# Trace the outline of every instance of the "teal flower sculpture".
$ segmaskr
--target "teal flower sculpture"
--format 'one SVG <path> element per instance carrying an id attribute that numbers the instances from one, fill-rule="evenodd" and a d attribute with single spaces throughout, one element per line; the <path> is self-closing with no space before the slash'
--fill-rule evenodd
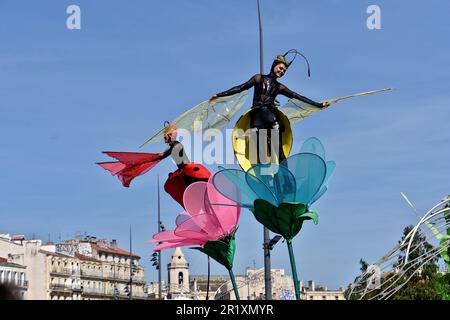
<path id="1" fill-rule="evenodd" d="M 215 187 L 221 194 L 243 207 L 250 209 L 257 220 L 271 231 L 285 237 L 288 246 L 297 298 L 299 299 L 299 289 L 292 247 L 292 240 L 300 231 L 305 220 L 312 220 L 316 225 L 318 221 L 318 213 L 310 210 L 310 206 L 318 200 L 327 190 L 329 181 L 336 167 L 335 161 L 326 161 L 325 149 L 318 138 L 310 138 L 302 146 L 300 152 L 288 158 L 279 165 L 271 164 L 259 164 L 251 168 L 246 172 L 239 170 L 223 168 L 213 176 L 212 180 Z"/>

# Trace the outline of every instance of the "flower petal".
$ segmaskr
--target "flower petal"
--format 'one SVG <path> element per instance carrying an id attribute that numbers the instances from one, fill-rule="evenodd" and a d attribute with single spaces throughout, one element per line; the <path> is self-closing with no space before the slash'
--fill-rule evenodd
<path id="1" fill-rule="evenodd" d="M 208 202 L 211 208 L 213 213 L 216 217 L 222 228 L 225 234 L 229 234 L 235 230 L 239 220 L 241 208 L 237 203 L 233 201 L 228 199 L 218 192 L 212 183 L 208 183 L 207 190 L 208 198 Z"/>
<path id="2" fill-rule="evenodd" d="M 236 246 L 234 236 L 234 234 L 228 243 L 220 240 L 216 241 L 209 241 L 202 247 L 192 248 L 200 251 L 206 254 L 228 269 L 228 270 L 232 270 Z"/>
<path id="3" fill-rule="evenodd" d="M 224 197 L 237 203 L 243 207 L 249 208 L 253 208 L 253 204 L 254 200 L 258 197 L 252 189 L 248 185 L 245 176 L 246 176 L 245 172 L 241 170 L 231 169 L 225 169 L 216 173 L 212 178 L 212 182 L 217 191 L 221 193 Z"/>
<path id="4" fill-rule="evenodd" d="M 269 202 L 275 206 L 278 206 L 279 203 L 277 198 L 275 189 L 274 184 L 274 177 L 276 170 L 279 167 L 276 165 L 272 165 L 260 164 L 250 168 L 246 173 L 246 182 L 250 187 L 257 195 L 258 199 L 263 199 Z"/>
<path id="5" fill-rule="evenodd" d="M 329 181 L 332 176 L 334 172 L 336 167 L 336 163 L 333 161 L 327 161 L 326 165 L 327 169 L 326 176 L 323 183 L 321 188 L 319 192 L 314 196 L 310 203 L 311 204 L 312 204 L 318 200 L 327 190 Z"/>
<path id="6" fill-rule="evenodd" d="M 154 234 L 153 236 L 153 240 L 150 240 L 149 243 L 155 242 L 178 241 L 184 240 L 185 239 L 176 235 L 175 236 L 174 230 L 166 230 L 168 231 L 164 231 Z"/>
<path id="7" fill-rule="evenodd" d="M 206 214 L 194 216 L 182 223 L 175 231 L 175 235 L 189 239 L 193 238 L 198 239 L 203 239 L 208 241 L 212 240 L 216 240 L 221 237 L 226 235 L 225 231 L 222 228 L 216 217 L 214 215 Z"/>
<path id="8" fill-rule="evenodd" d="M 188 186 L 185 191 L 183 195 L 183 199 L 184 207 L 187 213 L 192 217 L 197 215 L 206 214 L 211 214 L 210 210 L 211 210 L 207 202 L 207 182 L 195 182 Z"/>
<path id="9" fill-rule="evenodd" d="M 153 251 L 157 251 L 167 249 L 185 246 L 198 245 L 202 245 L 206 242 L 191 240 L 185 240 L 187 241 L 173 242 L 169 242 L 163 243 L 158 245 L 153 248 Z"/>
<path id="10" fill-rule="evenodd" d="M 326 158 L 326 154 L 325 149 L 323 145 L 320 140 L 314 137 L 311 137 L 304 142 L 300 150 L 300 153 L 310 153 L 315 154 L 322 158 L 325 162 Z"/>
<path id="11" fill-rule="evenodd" d="M 316 154 L 306 153 L 301 153 L 290 157 L 281 164 L 288 168 L 290 172 L 294 175 L 296 183 L 296 193 L 295 202 L 302 203 L 306 205 L 309 205 L 311 201 L 321 188 L 325 179 L 327 169 L 324 160 Z"/>

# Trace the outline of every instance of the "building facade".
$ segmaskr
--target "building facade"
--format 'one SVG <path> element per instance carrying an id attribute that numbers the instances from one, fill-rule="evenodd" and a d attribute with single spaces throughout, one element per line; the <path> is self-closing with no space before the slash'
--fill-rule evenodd
<path id="1" fill-rule="evenodd" d="M 11 258 L 0 258 L 0 284 L 9 285 L 16 289 L 19 296 L 23 299 L 25 299 L 25 294 L 28 288 L 28 283 L 26 279 L 26 267 L 19 264 L 13 263 Z"/>
<path id="2" fill-rule="evenodd" d="M 308 281 L 308 286 L 303 286 L 303 282 L 301 280 L 300 284 L 301 298 L 303 300 L 345 300 L 344 291 L 343 287 L 338 290 L 328 290 L 328 288 L 323 286 L 317 286 L 314 281 Z"/>
<path id="3" fill-rule="evenodd" d="M 116 241 L 97 240 L 93 237 L 65 241 L 59 244 L 49 243 L 43 246 L 40 240 L 25 240 L 24 237 L 19 240 L 4 235 L 0 240 L 0 257 L 15 257 L 16 261 L 9 261 L 22 265 L 25 274 L 24 283 L 27 287 L 24 293 L 24 299 L 41 300 L 70 300 L 131 299 L 147 299 L 148 295 L 144 275 L 144 269 L 140 264 L 140 257 L 123 249 L 118 248 Z"/>

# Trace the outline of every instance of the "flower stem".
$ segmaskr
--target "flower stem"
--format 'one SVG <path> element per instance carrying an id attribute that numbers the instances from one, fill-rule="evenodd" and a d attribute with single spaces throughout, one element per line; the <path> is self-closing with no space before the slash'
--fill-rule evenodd
<path id="1" fill-rule="evenodd" d="M 292 240 L 286 240 L 287 244 L 289 253 L 290 260 L 294 285 L 296 297 L 297 300 L 300 300 L 300 292 L 297 273 L 296 267 L 293 250 L 292 245 Z"/>
<path id="2" fill-rule="evenodd" d="M 235 294 L 236 300 L 240 300 L 240 299 L 237 286 L 236 283 L 233 271 L 230 268 L 229 273 L 230 277 L 232 282 L 233 288 Z"/>

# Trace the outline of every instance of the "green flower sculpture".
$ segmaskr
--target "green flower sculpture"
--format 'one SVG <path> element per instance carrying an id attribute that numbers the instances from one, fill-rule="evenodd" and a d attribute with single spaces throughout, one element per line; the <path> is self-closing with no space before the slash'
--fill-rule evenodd
<path id="1" fill-rule="evenodd" d="M 258 221 L 273 232 L 281 235 L 286 239 L 289 251 L 297 298 L 299 299 L 300 295 L 292 247 L 292 240 L 300 231 L 305 220 L 313 220 L 314 224 L 318 224 L 318 214 L 310 210 L 310 206 L 326 192 L 329 180 L 334 172 L 336 166 L 334 161 L 326 161 L 324 148 L 321 142 L 316 138 L 310 138 L 303 145 L 300 153 L 289 157 L 279 165 L 271 164 L 259 164 L 246 171 L 231 169 L 222 169 L 214 175 L 212 180 L 216 189 L 227 198 L 236 202 L 242 207 L 250 209 Z"/>

